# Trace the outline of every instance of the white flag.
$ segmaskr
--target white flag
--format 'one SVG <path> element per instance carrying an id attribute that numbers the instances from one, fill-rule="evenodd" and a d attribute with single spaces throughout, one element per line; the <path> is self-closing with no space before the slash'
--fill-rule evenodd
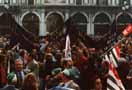
<path id="1" fill-rule="evenodd" d="M 70 42 L 70 38 L 68 34 L 66 37 L 66 39 L 65 52 L 65 58 L 71 58 L 71 51 Z"/>

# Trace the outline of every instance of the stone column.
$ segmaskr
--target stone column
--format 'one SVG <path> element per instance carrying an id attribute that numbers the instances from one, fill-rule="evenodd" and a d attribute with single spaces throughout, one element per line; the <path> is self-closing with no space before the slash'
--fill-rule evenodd
<path id="1" fill-rule="evenodd" d="M 74 2 L 74 0 L 70 0 L 70 4 L 73 4 Z"/>
<path id="2" fill-rule="evenodd" d="M 112 0 L 112 5 L 115 6 L 115 0 Z"/>
<path id="3" fill-rule="evenodd" d="M 45 36 L 47 34 L 46 29 L 46 24 L 45 20 L 46 22 L 45 16 L 45 12 L 42 12 L 41 15 L 40 25 L 39 36 Z"/>
<path id="4" fill-rule="evenodd" d="M 65 15 L 65 20 L 64 18 L 65 22 L 69 17 L 69 14 L 66 10 Z"/>
<path id="5" fill-rule="evenodd" d="M 95 23 L 91 22 L 91 29 L 90 34 L 93 35 L 94 35 L 94 24 Z"/>
<path id="6" fill-rule="evenodd" d="M 84 0 L 84 4 L 88 4 L 88 0 Z"/>
<path id="7" fill-rule="evenodd" d="M 89 14 L 89 35 L 94 35 L 94 27 L 93 18 L 91 14 Z"/>
<path id="8" fill-rule="evenodd" d="M 87 26 L 87 35 L 91 34 L 90 33 L 90 23 L 88 21 Z"/>
<path id="9" fill-rule="evenodd" d="M 96 5 L 96 0 L 93 0 L 93 1 L 92 5 Z"/>
<path id="10" fill-rule="evenodd" d="M 132 4 L 132 0 L 130 0 L 130 7 Z"/>
<path id="11" fill-rule="evenodd" d="M 108 5 L 112 5 L 112 0 L 108 0 Z"/>
<path id="12" fill-rule="evenodd" d="M 66 4 L 69 4 L 69 0 L 66 0 Z"/>
<path id="13" fill-rule="evenodd" d="M 42 6 L 44 4 L 45 0 L 41 0 Z"/>

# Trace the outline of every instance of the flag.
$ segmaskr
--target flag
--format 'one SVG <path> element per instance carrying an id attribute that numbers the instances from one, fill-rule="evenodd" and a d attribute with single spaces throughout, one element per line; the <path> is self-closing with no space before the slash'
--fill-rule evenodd
<path id="1" fill-rule="evenodd" d="M 120 57 L 120 49 L 118 45 L 115 45 L 109 52 L 105 53 L 104 58 L 104 60 L 108 60 L 106 61 L 113 63 L 114 66 L 117 67 L 118 67 L 118 62 L 120 61 L 118 61 Z"/>
<path id="2" fill-rule="evenodd" d="M 70 42 L 70 38 L 68 34 L 66 37 L 66 39 L 65 52 L 65 58 L 71 58 L 71 51 Z"/>
<path id="3" fill-rule="evenodd" d="M 118 74 L 118 73 L 112 63 L 109 64 L 109 69 L 107 81 L 107 90 L 125 90 L 125 89 Z"/>
<path id="4" fill-rule="evenodd" d="M 131 32 L 132 34 L 132 24 L 130 24 L 122 31 L 124 32 L 122 32 L 124 36 L 128 36 Z"/>
<path id="5" fill-rule="evenodd" d="M 10 28 L 16 30 L 10 34 L 10 44 L 11 48 L 18 43 L 22 44 L 21 45 L 21 48 L 23 48 L 30 51 L 32 48 L 35 48 L 34 43 L 34 39 L 36 38 L 35 34 L 34 34 L 31 32 L 25 29 L 25 28 L 18 24 L 16 20 L 12 17 L 11 17 L 10 21 L 11 19 L 11 27 L 13 28 Z M 9 14 L 10 16 L 10 13 Z"/>
<path id="6" fill-rule="evenodd" d="M 70 38 L 72 38 L 71 43 L 71 44 L 75 42 L 76 42 L 76 41 L 78 37 L 78 31 L 76 27 L 77 27 L 75 22 L 73 18 L 74 17 L 68 17 L 70 18 L 66 20 L 65 23 L 65 28 L 66 32 L 65 30 L 65 35 L 69 35 Z"/>

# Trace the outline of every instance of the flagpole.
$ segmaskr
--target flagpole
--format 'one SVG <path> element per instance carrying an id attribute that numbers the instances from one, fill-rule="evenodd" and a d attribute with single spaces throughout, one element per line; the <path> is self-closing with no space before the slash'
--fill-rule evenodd
<path id="1" fill-rule="evenodd" d="M 117 44 L 118 44 L 125 39 L 125 37 L 130 35 L 131 32 L 132 34 L 132 24 L 131 24 L 127 26 L 122 33 L 123 34 L 120 34 L 117 38 L 118 42 L 117 40 L 116 44 L 115 43 L 112 44 L 115 44 L 112 46 L 115 46 Z M 114 48 L 112 47 L 109 49 L 102 55 L 100 56 L 102 57 L 111 50 Z M 121 40 L 118 40 L 119 39 Z"/>
<path id="2" fill-rule="evenodd" d="M 124 37 L 120 40 L 113 46 L 104 53 L 102 53 L 104 54 L 100 56 L 102 57 L 106 54 L 113 49 L 113 47 L 117 45 L 125 39 L 125 37 Z"/>

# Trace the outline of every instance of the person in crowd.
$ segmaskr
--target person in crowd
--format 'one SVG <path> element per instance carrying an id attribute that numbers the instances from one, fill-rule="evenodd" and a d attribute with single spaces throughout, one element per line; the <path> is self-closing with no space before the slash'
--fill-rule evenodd
<path id="1" fill-rule="evenodd" d="M 101 69 L 100 76 L 102 83 L 103 84 L 102 89 L 105 90 L 107 89 L 107 82 L 108 76 L 109 66 L 109 62 L 107 61 L 102 61 L 101 65 Z"/>
<path id="2" fill-rule="evenodd" d="M 13 71 L 11 74 L 10 72 L 7 76 L 8 84 L 6 85 L 2 88 L 0 90 L 20 90 L 15 87 L 16 80 L 15 82 L 15 73 Z"/>
<path id="3" fill-rule="evenodd" d="M 25 54 L 25 50 L 24 49 L 20 49 L 18 52 L 19 56 L 19 58 L 23 63 L 23 67 L 25 65 L 24 54 Z"/>
<path id="4" fill-rule="evenodd" d="M 76 90 L 80 90 L 80 89 L 79 85 L 72 80 L 70 72 L 68 69 L 63 70 L 60 74 L 60 77 L 62 81 L 59 85 L 60 86 L 64 88 L 69 88 L 69 90 L 71 89 Z"/>
<path id="5" fill-rule="evenodd" d="M 126 78 L 129 80 L 132 80 L 132 60 L 129 64 L 130 68 L 129 72 Z"/>
<path id="6" fill-rule="evenodd" d="M 20 90 L 39 90 L 39 85 L 36 75 L 33 74 L 35 73 L 29 73 L 25 76 L 24 81 Z"/>
<path id="7" fill-rule="evenodd" d="M 46 85 L 46 89 L 49 89 L 54 90 L 59 89 L 57 87 L 61 81 L 61 80 L 58 76 L 58 74 L 63 70 L 60 68 L 56 68 L 51 71 L 51 75 L 49 79 L 47 81 Z"/>
<path id="8" fill-rule="evenodd" d="M 64 70 L 67 69 L 69 70 L 71 76 L 74 81 L 79 82 L 80 75 L 80 71 L 73 65 L 73 62 L 71 58 L 64 58 L 63 64 L 64 68 Z"/>
<path id="9" fill-rule="evenodd" d="M 40 40 L 40 52 L 43 53 L 44 53 L 45 49 L 49 42 L 44 38 Z"/>
<path id="10" fill-rule="evenodd" d="M 34 73 L 39 80 L 39 63 L 34 59 L 32 54 L 29 54 L 28 59 L 28 63 L 26 67 L 26 69 L 30 70 L 30 72 Z"/>
<path id="11" fill-rule="evenodd" d="M 128 89 L 132 89 L 132 84 L 131 86 L 132 80 L 132 61 L 130 61 L 129 64 L 130 69 L 129 72 L 126 77 L 127 81 L 127 87 Z"/>
<path id="12" fill-rule="evenodd" d="M 14 84 L 16 88 L 21 88 L 23 80 L 24 80 L 25 74 L 23 67 L 23 62 L 21 60 L 17 59 L 16 61 L 15 59 L 15 69 L 14 74 L 15 72 L 14 79 Z M 12 71 L 11 73 L 13 73 Z"/>
<path id="13" fill-rule="evenodd" d="M 1 88 L 5 85 L 7 84 L 6 73 L 7 73 L 6 70 L 7 70 L 6 67 L 6 62 L 7 62 L 5 57 L 7 57 L 5 55 L 1 54 L 0 57 L 0 88 Z"/>
<path id="14" fill-rule="evenodd" d="M 102 87 L 102 83 L 101 78 L 97 76 L 95 79 L 95 84 L 94 82 L 95 89 L 93 90 L 103 90 Z"/>

